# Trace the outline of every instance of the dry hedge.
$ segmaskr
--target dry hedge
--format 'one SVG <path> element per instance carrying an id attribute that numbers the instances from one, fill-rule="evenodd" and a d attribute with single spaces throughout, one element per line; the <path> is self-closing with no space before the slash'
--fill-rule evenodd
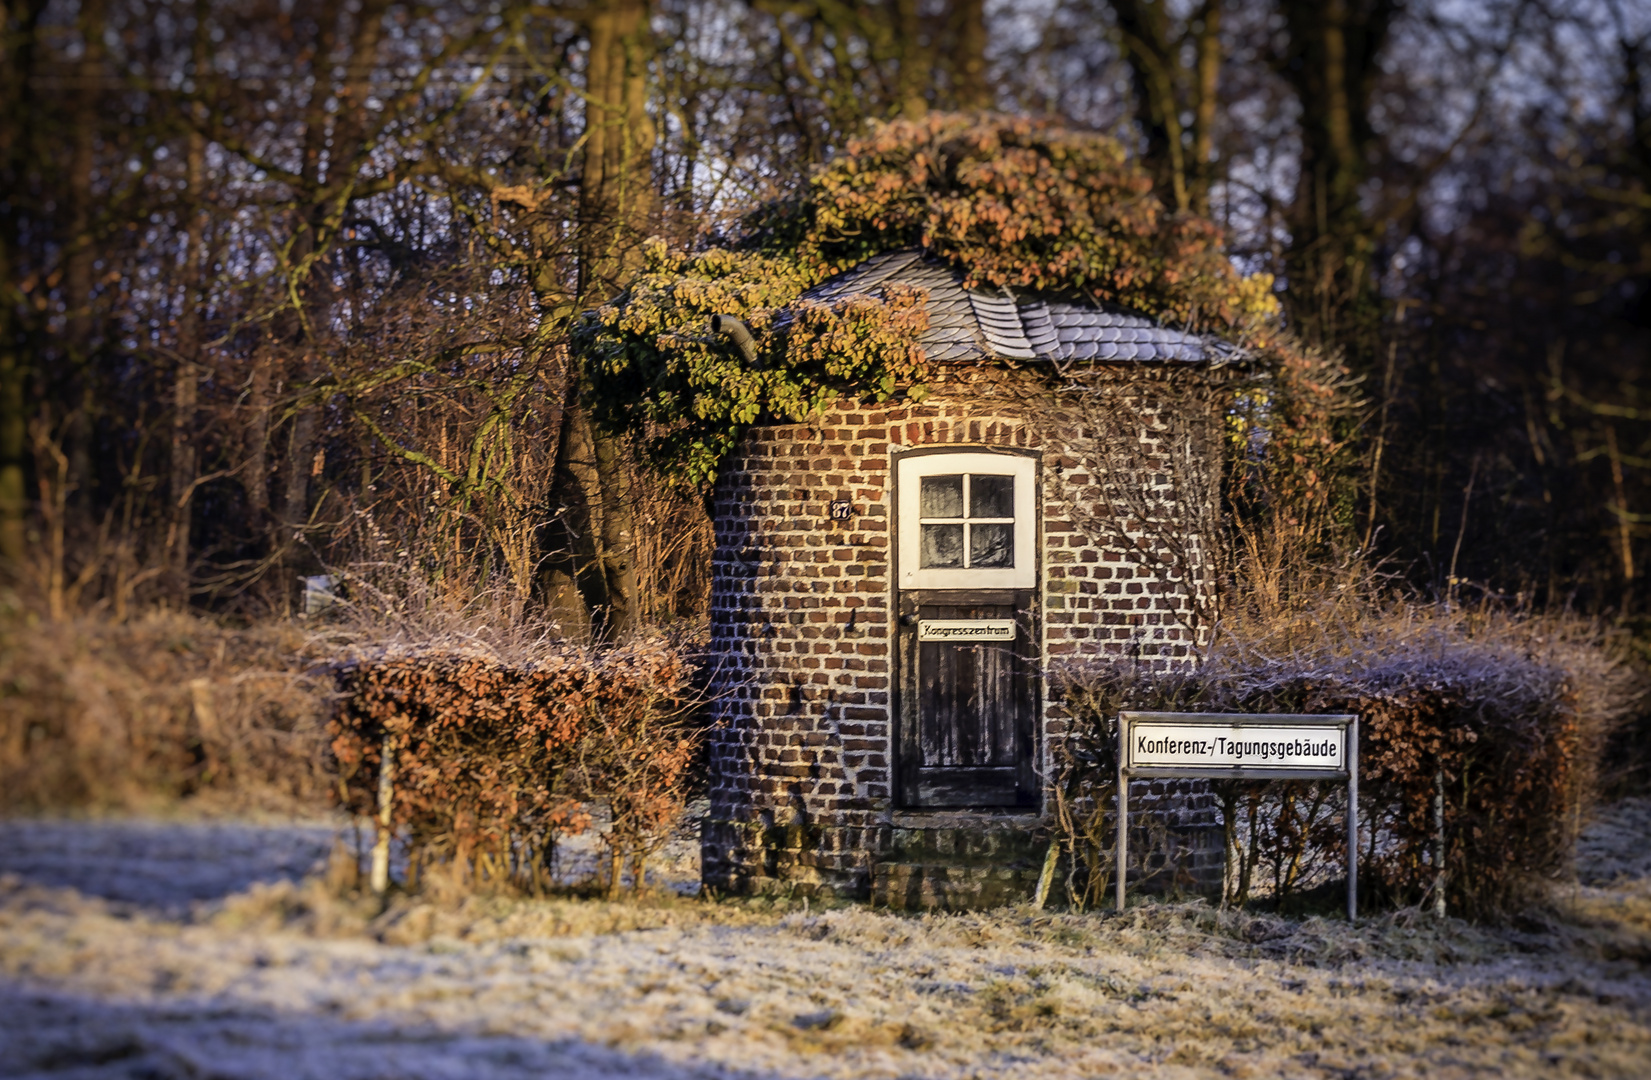
<path id="1" fill-rule="evenodd" d="M 1445 885 L 1451 910 L 1471 918 L 1498 918 L 1526 904 L 1542 882 L 1568 874 L 1577 833 L 1595 798 L 1602 747 L 1641 693 L 1636 676 L 1606 653 L 1593 629 L 1577 621 L 1394 603 L 1348 615 L 1342 604 L 1310 609 L 1246 637 L 1230 635 L 1217 642 L 1197 670 L 1153 673 L 1128 662 L 1070 663 L 1053 674 L 1078 727 L 1057 781 L 1105 810 L 1112 791 L 1115 716 L 1122 709 L 1262 713 L 1357 713 L 1360 717 L 1361 886 L 1368 902 L 1417 903 L 1436 885 L 1438 870 L 1436 800 L 1442 780 Z M 1258 864 L 1271 867 L 1276 898 L 1344 858 L 1344 799 L 1330 785 L 1217 783 L 1227 823 L 1229 900 L 1246 900 Z"/>
<path id="2" fill-rule="evenodd" d="M 382 808 L 381 782 L 388 782 L 390 832 L 406 838 L 411 855 L 409 883 L 438 865 L 468 884 L 506 883 L 541 893 L 552 880 L 557 840 L 590 827 L 585 803 L 599 798 L 609 804 L 609 892 L 618 892 L 625 866 L 641 886 L 645 861 L 662 844 L 684 809 L 702 737 L 694 713 L 693 665 L 677 647 L 655 640 L 606 648 L 546 644 L 532 661 L 503 662 L 495 655 L 436 649 L 387 649 L 334 666 L 341 702 L 330 729 L 341 798 L 348 811 L 377 818 Z"/>

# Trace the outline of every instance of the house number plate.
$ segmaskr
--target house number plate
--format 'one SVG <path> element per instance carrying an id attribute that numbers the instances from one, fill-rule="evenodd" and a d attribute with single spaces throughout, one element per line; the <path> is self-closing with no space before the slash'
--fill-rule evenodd
<path id="1" fill-rule="evenodd" d="M 980 641 L 1013 641 L 1016 635 L 1015 621 L 1011 619 L 995 620 L 920 620 L 918 626 L 918 641 L 952 641 L 957 642 Z"/>

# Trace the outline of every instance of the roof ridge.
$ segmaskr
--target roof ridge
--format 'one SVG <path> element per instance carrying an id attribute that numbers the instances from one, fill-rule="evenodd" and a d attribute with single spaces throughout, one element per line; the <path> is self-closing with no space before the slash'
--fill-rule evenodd
<path id="1" fill-rule="evenodd" d="M 909 246 L 878 253 L 805 291 L 799 299 L 826 303 L 846 296 L 872 293 L 892 284 L 907 284 L 927 290 L 928 329 L 918 339 L 931 359 L 941 361 L 988 358 L 1046 360 L 1059 364 L 1076 360 L 1196 362 L 1227 359 L 1233 348 L 1186 329 L 1172 327 L 1148 315 L 1072 293 L 1020 291 L 1004 285 L 985 285 L 972 289 L 964 288 L 965 273 L 955 264 L 920 246 Z M 792 320 L 784 312 L 775 324 L 782 327 Z"/>

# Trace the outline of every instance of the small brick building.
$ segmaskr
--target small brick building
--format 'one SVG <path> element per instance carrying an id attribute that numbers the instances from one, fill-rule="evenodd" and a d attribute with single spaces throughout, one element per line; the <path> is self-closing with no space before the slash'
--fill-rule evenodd
<path id="1" fill-rule="evenodd" d="M 1045 790 L 1053 746 L 1069 720 L 1042 678 L 1050 662 L 1089 651 L 1182 664 L 1191 652 L 1184 593 L 1152 583 L 1123 552 L 1084 534 L 1064 511 L 1087 482 L 1084 465 L 1028 408 L 1022 388 L 1080 360 L 1113 366 L 1124 380 L 1149 365 L 1211 366 L 1225 347 L 1144 318 L 1079 302 L 964 288 L 957 272 L 910 249 L 876 257 L 817 287 L 809 297 L 826 300 L 900 284 L 926 289 L 930 324 L 922 342 L 936 373 L 922 402 L 844 403 L 812 423 L 755 426 L 725 462 L 715 492 L 712 628 L 717 726 L 712 733 L 709 813 L 702 836 L 703 880 L 723 892 L 830 893 L 899 906 L 984 906 L 1027 897 L 1047 845 Z M 1200 785 L 1132 788 L 1170 830 L 1174 858 L 1196 881 L 1219 881 L 1222 848 L 1213 801 Z"/>

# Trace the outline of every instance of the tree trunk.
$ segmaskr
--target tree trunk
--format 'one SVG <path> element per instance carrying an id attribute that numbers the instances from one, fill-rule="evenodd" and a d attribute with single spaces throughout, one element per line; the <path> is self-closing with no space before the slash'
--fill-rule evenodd
<path id="1" fill-rule="evenodd" d="M 178 322 L 177 359 L 174 377 L 166 545 L 166 589 L 179 611 L 187 608 L 190 601 L 189 559 L 194 484 L 198 474 L 198 454 L 194 441 L 200 377 L 201 321 L 204 300 L 203 257 L 208 221 L 205 209 L 204 176 L 205 138 L 197 128 L 187 135 L 186 185 L 189 220 L 184 232 L 185 256 L 182 274 L 183 307 Z M 203 74 L 209 64 L 206 4 L 196 4 L 195 71 Z"/>
<path id="2" fill-rule="evenodd" d="M 599 479 L 586 414 L 570 405 L 562 413 L 556 459 L 553 494 L 562 509 L 548 531 L 544 569 L 546 603 L 565 631 L 577 637 L 587 637 L 592 629 L 592 612 L 605 611 L 608 605 L 607 579 L 601 568 L 597 517 L 601 502 Z M 568 391 L 569 399 L 578 392 L 576 386 Z"/>
<path id="3" fill-rule="evenodd" d="M 1179 211 L 1188 209 L 1187 173 L 1182 142 L 1179 41 L 1172 37 L 1170 15 L 1164 4 L 1149 0 L 1113 0 L 1121 46 L 1130 66 L 1137 118 L 1145 137 L 1145 160 L 1164 201 Z"/>
<path id="4" fill-rule="evenodd" d="M 587 110 L 582 167 L 579 291 L 584 304 L 604 301 L 620 293 L 641 265 L 641 246 L 653 212 L 652 155 L 657 134 L 647 110 L 648 67 L 653 48 L 646 0 L 617 0 L 600 6 L 589 18 L 590 56 L 587 77 Z"/>
<path id="5" fill-rule="evenodd" d="M 285 488 L 281 512 L 281 524 L 285 534 L 280 538 L 282 543 L 289 541 L 294 531 L 302 528 L 309 519 L 309 484 L 316 460 L 319 409 L 313 405 L 300 408 L 294 418 L 288 445 Z M 299 370 L 300 384 L 307 384 L 316 376 L 315 365 L 307 359 Z"/>
<path id="6" fill-rule="evenodd" d="M 1396 0 L 1283 0 L 1288 42 L 1277 66 L 1300 100 L 1302 146 L 1297 188 L 1286 218 L 1291 236 L 1285 256 L 1288 289 L 1285 296 L 1293 324 L 1313 343 L 1344 346 L 1356 370 L 1366 370 L 1377 352 L 1380 312 L 1375 277 L 1371 265 L 1375 239 L 1360 203 L 1360 187 L 1367 175 L 1368 154 L 1377 139 L 1369 121 L 1370 100 L 1379 70 L 1377 59 L 1398 6 Z"/>
<path id="7" fill-rule="evenodd" d="M 597 471 L 600 478 L 602 567 L 608 600 L 605 623 L 609 636 L 622 637 L 636 626 L 638 621 L 639 583 L 636 562 L 637 550 L 633 506 L 624 444 L 617 438 L 596 430 L 593 440 Z"/>
<path id="8" fill-rule="evenodd" d="M 1192 27 L 1195 36 L 1196 74 L 1194 97 L 1193 157 L 1188 179 L 1190 209 L 1195 213 L 1207 216 L 1211 213 L 1210 192 L 1216 178 L 1216 162 L 1214 136 L 1219 100 L 1220 74 L 1225 55 L 1221 35 L 1222 0 L 1205 0 Z"/>
<path id="9" fill-rule="evenodd" d="M 921 120 L 927 116 L 929 105 L 926 94 L 933 81 L 933 43 L 922 41 L 924 28 L 920 0 L 896 0 L 896 42 L 898 58 L 896 99 L 902 119 Z"/>
<path id="10" fill-rule="evenodd" d="M 257 355 L 254 359 L 247 395 L 247 418 L 245 434 L 245 464 L 241 472 L 241 483 L 256 522 L 261 526 L 267 518 L 270 506 L 268 487 L 269 466 L 268 457 L 269 428 L 273 393 L 273 361 L 268 355 Z"/>
<path id="11" fill-rule="evenodd" d="M 43 0 L 6 0 L 0 4 L 0 115 L 8 119 L 0 125 L 0 186 L 13 194 L 0 209 L 0 281 L 9 287 L 19 274 L 20 242 L 18 201 L 25 191 L 25 162 L 33 140 L 34 105 L 30 83 L 36 27 L 47 5 Z M 10 297 L 0 305 L 0 561 L 15 568 L 26 554 L 27 388 L 32 372 L 24 342 L 27 327 Z"/>
<path id="12" fill-rule="evenodd" d="M 26 487 L 25 459 L 26 410 L 24 389 L 29 373 L 17 344 L 18 331 L 8 305 L 0 305 L 0 561 L 15 568 L 25 555 Z M 4 240 L 0 240 L 0 280 L 11 280 L 10 252 Z"/>
<path id="13" fill-rule="evenodd" d="M 15 571 L 25 557 L 27 508 L 26 487 L 26 447 L 27 413 L 25 388 L 31 374 L 20 339 L 23 329 L 11 303 L 0 303 L 0 564 Z M 15 273 L 12 261 L 16 233 L 8 213 L 4 233 L 0 235 L 0 283 L 13 281 Z"/>
<path id="14" fill-rule="evenodd" d="M 581 305 L 599 304 L 620 292 L 642 266 L 641 245 L 651 221 L 654 203 L 652 161 L 657 132 L 647 110 L 648 70 L 654 51 L 647 0 L 620 0 L 597 7 L 589 17 L 590 55 L 587 77 L 587 116 L 582 164 L 579 288 Z M 566 490 L 582 507 L 565 502 L 570 526 L 594 527 L 593 546 L 600 586 L 577 564 L 572 569 L 588 602 L 602 611 L 601 627 L 608 636 L 624 633 L 632 626 L 637 600 L 634 517 L 625 480 L 624 447 L 614 436 L 593 427 L 581 401 L 584 382 L 582 364 L 572 366 L 570 391 L 559 461 L 572 483 Z"/>
<path id="15" fill-rule="evenodd" d="M 1162 199 L 1175 210 L 1208 214 L 1214 162 L 1214 130 L 1218 109 L 1219 77 L 1225 53 L 1219 32 L 1223 0 L 1205 0 L 1189 17 L 1184 27 L 1177 28 L 1165 4 L 1151 0 L 1113 0 L 1120 42 L 1131 72 L 1137 122 L 1146 138 L 1145 161 Z M 1182 61 L 1186 54 L 1194 60 L 1190 69 Z M 1183 122 L 1183 115 L 1191 115 L 1191 130 Z"/>
<path id="16" fill-rule="evenodd" d="M 330 238 L 324 235 L 337 224 L 329 219 L 335 211 L 340 186 L 353 181 L 362 157 L 370 82 L 382 36 L 386 0 L 367 0 L 355 14 L 345 64 L 346 76 L 336 92 L 339 102 L 336 119 L 330 121 L 325 103 L 334 94 L 331 74 L 338 38 L 336 23 L 323 23 L 315 63 L 316 79 L 306 121 L 302 174 L 309 196 L 303 232 L 294 248 L 294 272 L 301 275 L 296 290 L 306 308 L 298 322 L 296 339 L 303 351 L 303 362 L 295 376 L 296 385 L 305 389 L 323 374 L 322 353 L 329 343 L 334 298 L 331 278 L 304 263 Z M 288 461 L 281 523 L 288 534 L 280 538 L 283 544 L 310 519 L 311 478 L 317 474 L 321 405 L 312 401 L 296 410 L 288 445 Z M 325 152 L 325 171 L 320 162 Z"/>
<path id="17" fill-rule="evenodd" d="M 988 81 L 985 55 L 987 40 L 984 0 L 958 0 L 953 11 L 956 44 L 951 60 L 953 79 L 952 96 L 955 107 L 966 111 L 989 110 L 994 104 L 993 88 Z"/>
<path id="18" fill-rule="evenodd" d="M 64 438 L 70 463 L 67 492 L 72 505 L 89 500 L 93 491 L 93 413 L 95 409 L 95 379 L 89 367 L 94 324 L 92 314 L 96 244 L 94 224 L 96 198 L 91 185 L 96 162 L 97 131 L 101 115 L 101 88 L 106 50 L 104 43 L 105 0 L 83 0 L 78 17 L 83 51 L 76 68 L 76 82 L 66 192 L 70 223 L 64 238 L 63 284 L 65 305 L 64 338 L 66 371 L 73 381 L 76 402 L 66 419 Z"/>

